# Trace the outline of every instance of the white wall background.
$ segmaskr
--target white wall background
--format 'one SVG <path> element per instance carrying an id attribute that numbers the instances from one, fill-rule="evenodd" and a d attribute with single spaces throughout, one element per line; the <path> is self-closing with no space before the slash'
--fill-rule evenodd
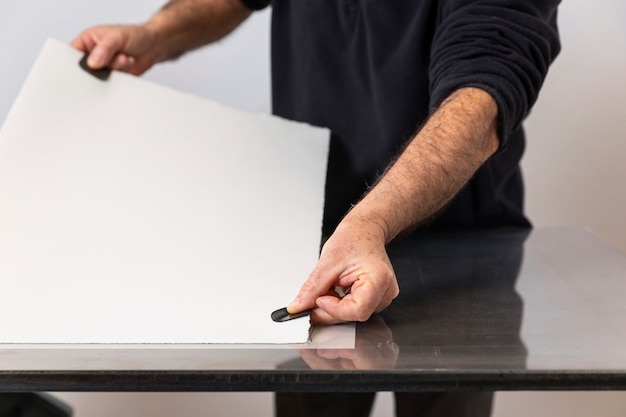
<path id="1" fill-rule="evenodd" d="M 528 151 L 523 164 L 527 181 L 527 210 L 536 226 L 572 226 L 589 228 L 604 239 L 626 253 L 626 191 L 626 142 L 626 3 L 622 0 L 567 0 L 562 4 L 560 16 L 563 51 L 551 71 L 538 103 L 527 124 L 529 139 Z M 161 0 L 89 0 L 33 1 L 1 0 L 0 5 L 0 121 L 3 121 L 45 38 L 52 37 L 68 42 L 84 28 L 99 23 L 138 22 L 144 20 L 162 5 Z M 257 14 L 229 39 L 210 48 L 187 55 L 175 63 L 162 65 L 145 75 L 151 80 L 247 110 L 267 112 L 269 108 L 268 11 Z M 59 396 L 73 405 L 77 417 L 171 416 L 232 416 L 247 415 L 268 416 L 272 414 L 272 395 L 266 393 L 110 394 L 60 393 Z M 497 396 L 494 416 L 550 415 L 555 416 L 622 416 L 626 410 L 626 393 L 502 393 Z M 377 403 L 374 416 L 391 415 L 391 396 L 386 392 Z"/>

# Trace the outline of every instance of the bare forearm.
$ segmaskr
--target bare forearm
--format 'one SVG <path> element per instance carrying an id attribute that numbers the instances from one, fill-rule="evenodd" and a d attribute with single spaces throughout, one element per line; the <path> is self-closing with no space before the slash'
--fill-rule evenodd
<path id="1" fill-rule="evenodd" d="M 377 184 L 345 218 L 343 222 L 375 225 L 386 243 L 404 230 L 420 223 L 432 216 L 449 202 L 480 166 L 484 162 L 495 152 L 498 146 L 497 129 L 497 105 L 489 94 L 479 89 L 467 88 L 458 91 L 451 95 L 431 117 Z"/>
<path id="2" fill-rule="evenodd" d="M 497 105 L 490 95 L 480 89 L 466 88 L 452 94 L 411 141 L 397 160 L 370 191 L 343 219 L 322 249 L 319 261 L 288 308 L 292 314 L 312 308 L 311 321 L 318 323 L 334 323 L 344 321 L 365 321 L 374 313 L 385 309 L 400 292 L 393 268 L 384 245 L 401 232 L 424 221 L 442 208 L 456 194 L 475 172 L 497 150 Z M 331 291 L 335 286 L 352 288 L 350 293 L 342 298 L 333 295 Z"/>
<path id="3" fill-rule="evenodd" d="M 156 62 L 160 62 L 174 58 L 190 50 L 218 40 L 225 36 L 233 30 L 252 13 L 240 0 L 171 0 L 146 23 L 145 27 L 153 33 L 159 44 L 159 54 L 156 58 Z"/>

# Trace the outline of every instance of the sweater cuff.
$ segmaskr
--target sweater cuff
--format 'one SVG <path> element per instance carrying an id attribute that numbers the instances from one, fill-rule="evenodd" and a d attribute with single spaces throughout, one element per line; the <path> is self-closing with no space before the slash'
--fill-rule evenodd
<path id="1" fill-rule="evenodd" d="M 558 53 L 560 48 L 556 23 L 556 0 L 544 0 L 537 2 L 521 2 L 518 8 L 499 6 L 477 2 L 472 3 L 464 0 L 449 0 L 446 14 L 434 37 L 431 52 L 430 76 L 431 110 L 435 110 L 448 95 L 463 87 L 481 88 L 494 98 L 498 106 L 498 134 L 501 149 L 505 147 L 509 135 L 518 129 L 535 102 L 550 65 Z"/>

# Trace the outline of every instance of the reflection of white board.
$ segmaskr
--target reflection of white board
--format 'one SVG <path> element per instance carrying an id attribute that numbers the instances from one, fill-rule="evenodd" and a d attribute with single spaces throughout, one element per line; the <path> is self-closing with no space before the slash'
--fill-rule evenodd
<path id="1" fill-rule="evenodd" d="M 328 138 L 328 131 L 264 115 L 250 114 L 159 86 L 126 74 L 114 72 L 107 82 L 100 81 L 77 66 L 82 54 L 59 42 L 47 41 L 0 133 L 0 343 L 301 343 L 307 340 L 309 327 L 307 318 L 276 324 L 269 319 L 271 311 L 287 304 L 315 264 L 319 251 Z"/>

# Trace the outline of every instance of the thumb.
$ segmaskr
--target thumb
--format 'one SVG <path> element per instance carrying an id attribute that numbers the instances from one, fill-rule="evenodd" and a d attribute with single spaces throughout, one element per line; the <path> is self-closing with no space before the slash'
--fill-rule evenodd
<path id="1" fill-rule="evenodd" d="M 334 286 L 338 276 L 338 272 L 331 268 L 324 267 L 321 260 L 314 270 L 302 285 L 298 293 L 292 302 L 287 307 L 287 311 L 291 314 L 299 313 L 305 310 L 312 309 L 316 306 L 316 300 L 323 295 L 327 295 Z"/>
<path id="2" fill-rule="evenodd" d="M 295 314 L 315 307 L 315 302 L 319 295 L 316 290 L 316 284 L 312 283 L 310 277 L 302 286 L 294 299 L 287 307 L 287 311 L 291 314 Z"/>
<path id="3" fill-rule="evenodd" d="M 107 66 L 111 61 L 113 56 L 113 52 L 108 45 L 97 44 L 94 48 L 89 54 L 87 61 L 88 66 L 93 69 L 99 69 Z"/>

